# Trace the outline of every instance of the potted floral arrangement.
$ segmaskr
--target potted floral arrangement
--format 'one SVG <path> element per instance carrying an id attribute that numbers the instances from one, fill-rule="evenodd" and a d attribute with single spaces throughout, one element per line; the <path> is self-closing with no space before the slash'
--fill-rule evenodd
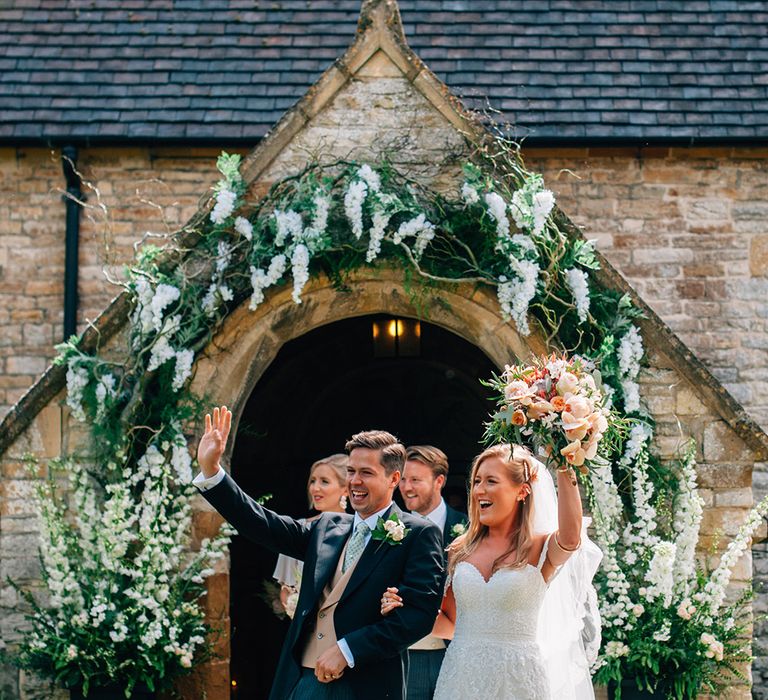
<path id="1" fill-rule="evenodd" d="M 42 580 L 47 598 L 44 604 L 28 591 L 20 591 L 30 606 L 27 616 L 29 624 L 16 659 L 18 664 L 72 690 L 72 698 L 114 699 L 130 697 L 144 699 L 154 697 L 154 691 L 164 687 L 208 654 L 207 631 L 198 599 L 204 592 L 204 579 L 213 573 L 212 562 L 221 557 L 228 538 L 225 534 L 213 541 L 203 541 L 198 553 L 187 554 L 188 527 L 190 522 L 189 487 L 177 482 L 188 477 L 191 459 L 179 440 L 150 445 L 132 474 L 103 488 L 75 461 L 53 463 L 50 478 L 39 486 L 37 495 L 41 514 L 41 554 Z M 64 498 L 56 477 L 65 472 L 68 498 Z"/>
<path id="2" fill-rule="evenodd" d="M 619 467 L 630 472 L 633 516 L 627 517 L 609 463 L 592 470 L 590 479 L 596 539 L 604 553 L 603 565 L 596 579 L 602 622 L 603 646 L 592 673 L 596 683 L 609 686 L 609 693 L 616 698 L 695 698 L 701 691 L 717 692 L 718 684 L 727 673 L 744 679 L 743 666 L 751 661 L 751 620 L 748 607 L 752 592 L 749 587 L 735 600 L 727 600 L 726 592 L 735 564 L 749 547 L 750 539 L 768 512 L 768 498 L 764 499 L 750 513 L 734 540 L 728 545 L 714 571 L 707 572 L 697 564 L 696 551 L 704 504 L 697 491 L 694 444 L 689 444 L 676 470 L 676 489 L 657 492 L 649 476 L 648 431 L 640 423 L 634 427 Z"/>

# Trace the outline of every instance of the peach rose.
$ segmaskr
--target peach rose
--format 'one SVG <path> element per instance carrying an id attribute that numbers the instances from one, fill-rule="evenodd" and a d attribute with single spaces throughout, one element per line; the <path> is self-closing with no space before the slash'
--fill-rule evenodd
<path id="1" fill-rule="evenodd" d="M 561 456 L 563 456 L 570 465 L 577 466 L 583 465 L 586 457 L 580 441 L 579 440 L 575 440 L 560 451 Z"/>
<path id="2" fill-rule="evenodd" d="M 588 401 L 582 397 L 578 396 L 571 396 L 566 399 L 565 410 L 575 417 L 580 419 L 585 418 L 592 413 L 592 407 Z"/>
<path id="3" fill-rule="evenodd" d="M 556 395 L 549 401 L 555 411 L 559 412 L 563 411 L 565 407 L 565 403 L 566 403 L 564 398 L 558 395 Z"/>
<path id="4" fill-rule="evenodd" d="M 552 404 L 546 401 L 539 401 L 531 404 L 528 410 L 529 416 L 532 420 L 542 419 L 541 418 L 554 411 Z"/>
<path id="5" fill-rule="evenodd" d="M 523 410 L 517 409 L 513 414 L 511 419 L 511 423 L 516 426 L 523 426 L 527 424 L 527 418 Z"/>
<path id="6" fill-rule="evenodd" d="M 569 372 L 564 372 L 559 379 L 556 386 L 557 392 L 562 396 L 568 393 L 574 393 L 578 388 L 579 383 L 577 376 Z"/>

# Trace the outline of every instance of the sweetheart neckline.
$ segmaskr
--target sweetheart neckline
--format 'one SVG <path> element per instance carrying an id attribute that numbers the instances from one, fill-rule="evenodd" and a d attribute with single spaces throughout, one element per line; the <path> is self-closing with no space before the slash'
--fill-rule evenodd
<path id="1" fill-rule="evenodd" d="M 527 562 L 524 569 L 515 569 L 508 567 L 502 567 L 493 572 L 487 580 L 478 567 L 468 560 L 464 560 L 456 565 L 466 564 L 472 568 L 479 576 L 486 586 L 489 584 L 497 574 L 504 571 L 517 572 L 530 568 L 540 573 L 541 574 L 540 570 L 535 566 Z M 543 576 L 539 575 L 539 579 L 541 580 L 542 584 L 546 585 Z"/>

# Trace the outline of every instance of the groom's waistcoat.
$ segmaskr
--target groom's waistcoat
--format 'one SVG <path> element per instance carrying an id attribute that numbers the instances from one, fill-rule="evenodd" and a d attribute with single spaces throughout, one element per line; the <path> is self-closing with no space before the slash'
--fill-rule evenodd
<path id="1" fill-rule="evenodd" d="M 336 645 L 337 641 L 334 623 L 334 615 L 336 607 L 357 565 L 359 559 L 344 572 L 342 570 L 347 545 L 345 545 L 341 553 L 336 569 L 323 590 L 318 603 L 318 611 L 316 615 L 314 626 L 308 638 L 302 657 L 302 666 L 308 668 L 315 668 L 317 658 L 328 649 Z"/>

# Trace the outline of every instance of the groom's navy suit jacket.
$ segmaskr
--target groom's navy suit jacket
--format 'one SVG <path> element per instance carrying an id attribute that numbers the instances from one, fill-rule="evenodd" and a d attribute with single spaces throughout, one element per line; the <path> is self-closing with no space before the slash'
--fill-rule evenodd
<path id="1" fill-rule="evenodd" d="M 404 696 L 408 646 L 428 634 L 432 629 L 443 594 L 444 570 L 442 551 L 442 534 L 437 526 L 423 518 L 404 513 L 393 504 L 392 508 L 410 531 L 399 545 L 370 538 L 334 612 L 334 625 L 337 639 L 345 639 L 354 658 L 354 668 L 347 668 L 340 682 L 348 682 L 355 696 L 367 700 L 390 699 L 401 700 Z M 202 494 L 243 536 L 269 549 L 304 561 L 302 584 L 294 618 L 284 644 L 269 700 L 287 700 L 300 676 L 302 654 L 307 638 L 311 634 L 321 593 L 336 569 L 343 548 L 352 531 L 353 516 L 340 513 L 324 513 L 318 519 L 305 523 L 275 513 L 257 504 L 227 475 L 222 482 Z M 397 586 L 406 605 L 383 617 L 380 612 L 381 597 L 388 586 Z"/>

